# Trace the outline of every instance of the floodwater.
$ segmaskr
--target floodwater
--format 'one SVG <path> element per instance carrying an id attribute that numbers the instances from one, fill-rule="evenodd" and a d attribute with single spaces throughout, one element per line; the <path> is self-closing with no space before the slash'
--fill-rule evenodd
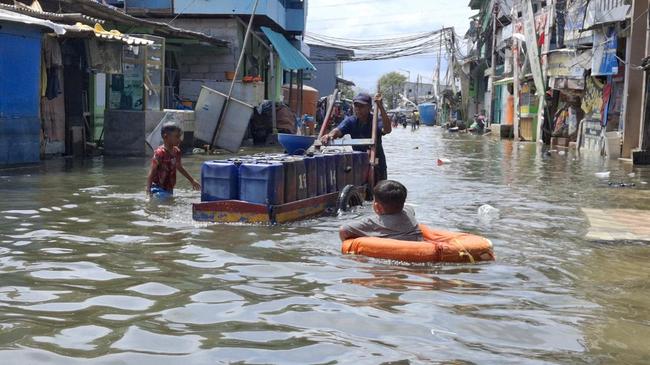
<path id="1" fill-rule="evenodd" d="M 416 132 L 399 129 L 385 139 L 390 176 L 405 183 L 420 221 L 437 227 L 481 234 L 493 240 L 498 259 L 495 263 L 471 265 L 415 265 L 340 255 L 336 227 L 344 221 L 372 213 L 369 206 L 341 217 L 327 217 L 285 226 L 214 225 L 192 222 L 190 204 L 200 197 L 181 179 L 173 204 L 148 203 L 143 192 L 148 163 L 143 159 L 52 160 L 36 167 L 0 171 L 0 363 L 5 364 L 289 364 L 434 364 L 645 364 L 650 358 L 650 245 L 635 242 L 601 243 L 583 240 L 589 225 L 580 207 L 650 208 L 650 190 L 641 182 L 650 181 L 650 172 L 594 156 L 551 153 L 549 157 L 536 144 L 516 144 L 491 138 L 442 134 L 441 129 L 423 128 Z M 500 209 L 500 220 L 479 221 L 476 210 L 484 203 Z M 635 182 L 635 188 L 613 188 L 593 174 L 610 170 L 612 182 Z M 202 157 L 184 159 L 191 172 L 197 175 Z M 438 157 L 451 160 L 440 167 L 435 163 Z"/>

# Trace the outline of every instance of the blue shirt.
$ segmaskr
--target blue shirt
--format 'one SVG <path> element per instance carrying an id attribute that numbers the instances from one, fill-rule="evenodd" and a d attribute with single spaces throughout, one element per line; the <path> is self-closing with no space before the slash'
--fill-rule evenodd
<path id="1" fill-rule="evenodd" d="M 372 138 L 372 115 L 369 115 L 367 123 L 361 123 L 359 119 L 353 115 L 347 117 L 341 122 L 337 128 L 343 135 L 349 134 L 354 139 L 363 139 Z M 376 153 L 379 160 L 379 164 L 382 168 L 386 166 L 386 160 L 382 144 L 382 136 L 383 124 L 380 116 L 378 117 L 377 136 L 377 148 Z M 370 148 L 366 146 L 354 146 L 353 149 L 357 151 L 366 151 Z"/>

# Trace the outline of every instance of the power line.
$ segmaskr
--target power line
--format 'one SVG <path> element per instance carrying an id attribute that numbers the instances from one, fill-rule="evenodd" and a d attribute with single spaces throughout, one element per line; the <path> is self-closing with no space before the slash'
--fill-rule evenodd
<path id="1" fill-rule="evenodd" d="M 313 6 L 308 6 L 311 8 L 326 8 L 342 6 L 355 5 L 360 4 L 371 3 L 375 3 L 375 4 L 381 0 L 360 0 L 358 1 L 352 1 L 340 3 L 323 5 Z M 392 0 L 388 0 L 386 1 L 390 1 Z"/>

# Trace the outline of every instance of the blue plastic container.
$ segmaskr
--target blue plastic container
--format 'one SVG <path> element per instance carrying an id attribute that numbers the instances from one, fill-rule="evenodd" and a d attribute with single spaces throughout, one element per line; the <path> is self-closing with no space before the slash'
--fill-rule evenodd
<path id="1" fill-rule="evenodd" d="M 201 201 L 239 200 L 239 168 L 236 162 L 215 160 L 216 161 L 207 161 L 202 164 L 201 173 Z"/>
<path id="2" fill-rule="evenodd" d="M 312 146 L 316 139 L 316 137 L 310 136 L 303 136 L 290 134 L 278 133 L 278 139 L 279 143 L 284 147 L 288 154 L 293 155 L 304 155 L 307 150 Z"/>
<path id="3" fill-rule="evenodd" d="M 333 193 L 338 191 L 337 176 L 337 158 L 335 154 L 323 154 L 326 161 L 326 184 L 328 193 Z"/>
<path id="4" fill-rule="evenodd" d="M 420 114 L 420 119 L 423 124 L 430 126 L 436 125 L 437 109 L 437 105 L 432 103 L 423 103 L 417 106 Z"/>
<path id="5" fill-rule="evenodd" d="M 315 155 L 314 157 L 316 161 L 317 169 L 317 195 L 324 195 L 328 193 L 327 178 L 328 178 L 327 161 L 327 157 L 324 155 Z"/>
<path id="6" fill-rule="evenodd" d="M 316 157 L 311 157 L 305 156 L 304 161 L 307 175 L 306 176 L 306 183 L 307 187 L 308 197 L 314 197 L 318 195 L 318 177 L 319 179 L 318 170 L 318 162 Z"/>
<path id="7" fill-rule="evenodd" d="M 337 191 L 342 191 L 345 186 L 354 182 L 352 160 L 352 153 L 339 153 L 333 154 L 335 160 L 336 168 L 336 181 Z"/>
<path id="8" fill-rule="evenodd" d="M 282 164 L 277 162 L 262 162 L 248 163 L 242 164 L 239 168 L 239 199 L 251 203 L 262 204 L 279 205 L 285 203 L 284 190 L 284 168 Z"/>
<path id="9" fill-rule="evenodd" d="M 354 185 L 359 186 L 367 183 L 368 178 L 369 164 L 369 155 L 367 152 L 355 151 L 352 153 L 353 159 L 353 167 Z"/>
<path id="10" fill-rule="evenodd" d="M 285 203 L 295 202 L 294 201 L 306 199 L 308 197 L 307 182 L 307 175 L 305 163 L 302 157 L 285 155 L 281 156 L 272 156 L 268 161 L 282 164 L 284 169 L 284 180 L 283 184 L 284 192 L 284 199 Z"/>

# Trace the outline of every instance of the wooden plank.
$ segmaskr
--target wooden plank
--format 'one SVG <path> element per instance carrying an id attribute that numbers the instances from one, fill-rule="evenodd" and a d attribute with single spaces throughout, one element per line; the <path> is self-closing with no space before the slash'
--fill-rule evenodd
<path id="1" fill-rule="evenodd" d="M 643 241 L 650 242 L 650 226 L 646 223 L 650 221 L 650 210 L 620 209 L 593 209 L 583 208 L 582 210 L 589 220 L 590 227 L 585 239 L 599 241 Z"/>

